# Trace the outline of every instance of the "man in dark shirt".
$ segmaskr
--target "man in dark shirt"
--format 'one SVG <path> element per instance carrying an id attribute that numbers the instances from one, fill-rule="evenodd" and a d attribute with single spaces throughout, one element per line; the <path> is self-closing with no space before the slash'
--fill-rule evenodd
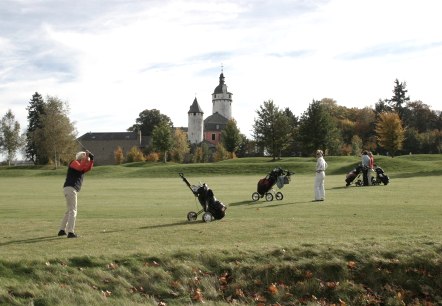
<path id="1" fill-rule="evenodd" d="M 81 190 L 84 174 L 92 169 L 94 156 L 88 151 L 76 153 L 76 159 L 70 162 L 68 169 L 66 178 L 63 189 L 66 200 L 67 209 L 61 222 L 60 229 L 57 236 L 63 236 L 67 233 L 67 238 L 78 238 L 74 231 L 77 212 L 77 193 Z"/>

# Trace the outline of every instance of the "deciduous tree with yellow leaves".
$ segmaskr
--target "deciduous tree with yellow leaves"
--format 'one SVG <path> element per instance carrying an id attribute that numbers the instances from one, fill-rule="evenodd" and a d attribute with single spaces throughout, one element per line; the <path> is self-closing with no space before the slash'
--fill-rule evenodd
<path id="1" fill-rule="evenodd" d="M 403 144 L 405 137 L 405 130 L 402 125 L 402 122 L 399 116 L 396 112 L 386 112 L 380 114 L 376 126 L 375 130 L 377 135 L 377 139 L 381 146 L 388 151 L 391 156 L 394 157 L 396 152 L 402 149 Z"/>

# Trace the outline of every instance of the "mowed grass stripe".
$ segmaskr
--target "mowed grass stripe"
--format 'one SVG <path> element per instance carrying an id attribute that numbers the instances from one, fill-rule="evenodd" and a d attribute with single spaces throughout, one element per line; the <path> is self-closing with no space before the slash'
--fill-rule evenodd
<path id="1" fill-rule="evenodd" d="M 234 249 L 240 247 L 248 250 L 278 247 L 290 247 L 305 243 L 343 245 L 373 242 L 389 245 L 413 244 L 425 241 L 442 242 L 440 192 L 439 188 L 428 188 L 428 177 L 404 178 L 393 179 L 388 186 L 356 187 L 345 188 L 343 176 L 326 176 L 326 202 L 313 202 L 313 176 L 295 175 L 291 183 L 283 188 L 284 200 L 268 202 L 262 199 L 254 203 L 251 198 L 259 176 L 188 177 L 191 183 L 206 182 L 214 191 L 216 197 L 228 206 L 227 215 L 223 220 L 206 224 L 201 222 L 201 215 L 197 222 L 187 222 L 186 216 L 189 211 L 200 210 L 199 204 L 178 176 L 174 178 L 146 178 L 122 179 L 87 177 L 83 189 L 79 195 L 77 230 L 82 237 L 75 241 L 55 237 L 65 207 L 60 178 L 52 177 L 0 179 L 2 187 L 8 191 L 2 192 L 0 254 L 5 259 L 16 260 L 28 257 L 46 259 L 84 255 L 99 256 L 105 254 L 121 255 L 139 252 L 154 254 L 160 252 L 172 253 L 184 249 Z M 430 177 L 434 186 L 442 184 L 442 177 Z"/>

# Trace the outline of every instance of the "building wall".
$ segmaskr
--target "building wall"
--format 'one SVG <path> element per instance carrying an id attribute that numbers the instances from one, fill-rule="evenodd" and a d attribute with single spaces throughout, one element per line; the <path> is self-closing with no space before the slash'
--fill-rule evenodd
<path id="1" fill-rule="evenodd" d="M 203 141 L 203 114 L 201 113 L 189 113 L 188 116 L 188 139 L 191 144 L 198 144 Z"/>
<path id="2" fill-rule="evenodd" d="M 204 134 L 204 139 L 209 142 L 215 145 L 219 143 L 221 139 L 221 131 L 205 131 Z"/>
<path id="3" fill-rule="evenodd" d="M 119 145 L 123 150 L 125 158 L 128 153 L 133 146 L 139 147 L 139 141 L 135 139 L 133 140 L 83 140 L 82 145 L 95 155 L 94 162 L 95 165 L 111 165 L 115 164 L 114 152 Z"/>
<path id="4" fill-rule="evenodd" d="M 228 94 L 213 94 L 212 102 L 213 104 L 213 114 L 217 112 L 223 116 L 228 119 L 232 119 L 232 113 L 231 106 L 232 100 L 228 97 L 231 95 L 227 93 Z"/>

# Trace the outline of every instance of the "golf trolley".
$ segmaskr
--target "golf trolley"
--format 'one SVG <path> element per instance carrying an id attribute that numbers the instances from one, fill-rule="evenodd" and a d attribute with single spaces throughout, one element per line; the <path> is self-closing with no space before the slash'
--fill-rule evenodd
<path id="1" fill-rule="evenodd" d="M 259 200 L 261 198 L 265 197 L 266 201 L 271 201 L 275 198 L 277 200 L 282 200 L 284 196 L 281 191 L 276 191 L 273 187 L 276 185 L 278 189 L 282 189 L 284 185 L 288 184 L 291 180 L 291 176 L 295 173 L 278 167 L 274 169 L 263 178 L 258 181 L 257 187 L 257 191 L 252 193 L 252 200 L 255 201 Z"/>
<path id="2" fill-rule="evenodd" d="M 358 166 L 348 173 L 346 176 L 345 183 L 346 181 L 346 187 L 350 186 L 353 182 L 353 180 L 356 187 L 364 186 L 363 179 L 361 178 L 363 170 L 363 169 L 362 165 L 358 165 Z M 377 166 L 375 166 L 374 171 L 376 173 L 376 177 L 372 176 L 371 175 L 371 180 L 370 185 L 374 186 L 383 184 L 386 185 L 389 183 L 389 178 L 381 167 Z"/>
<path id="3" fill-rule="evenodd" d="M 374 170 L 376 174 L 376 178 L 374 177 L 370 178 L 372 179 L 372 185 L 380 185 L 382 182 L 385 186 L 386 185 L 389 183 L 389 177 L 384 171 L 381 167 L 375 166 Z"/>
<path id="4" fill-rule="evenodd" d="M 179 175 L 192 192 L 199 202 L 202 208 L 202 209 L 197 212 L 191 211 L 187 214 L 187 221 L 195 221 L 201 213 L 202 215 L 202 220 L 205 222 L 210 222 L 214 220 L 220 220 L 225 216 L 225 212 L 227 208 L 225 205 L 216 199 L 213 192 L 206 183 L 201 183 L 198 185 L 191 185 L 182 172 Z"/>

